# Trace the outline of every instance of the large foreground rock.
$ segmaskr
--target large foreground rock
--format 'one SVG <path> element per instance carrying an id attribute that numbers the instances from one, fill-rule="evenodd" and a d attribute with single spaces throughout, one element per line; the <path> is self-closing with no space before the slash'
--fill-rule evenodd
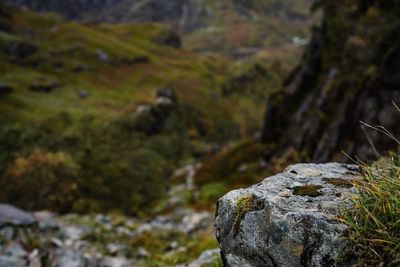
<path id="1" fill-rule="evenodd" d="M 328 164 L 301 164 L 290 166 L 282 173 L 266 179 L 262 182 L 249 188 L 232 191 L 220 199 L 218 203 L 215 226 L 217 238 L 220 244 L 222 256 L 226 266 L 286 266 L 290 267 L 303 266 L 333 266 L 340 256 L 342 259 L 338 266 L 350 266 L 354 265 L 348 240 L 346 238 L 347 227 L 336 219 L 339 210 L 348 206 L 349 194 L 357 192 L 350 183 L 359 176 L 358 166 L 330 163 Z"/>

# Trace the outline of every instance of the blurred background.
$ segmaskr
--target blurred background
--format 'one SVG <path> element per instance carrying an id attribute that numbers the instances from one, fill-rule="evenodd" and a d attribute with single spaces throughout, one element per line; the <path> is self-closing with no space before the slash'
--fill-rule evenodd
<path id="1" fill-rule="evenodd" d="M 335 1 L 313 0 L 64 0 L 0 0 L 0 201 L 33 212 L 39 224 L 28 236 L 4 231 L 0 235 L 0 255 L 11 255 L 8 260 L 28 259 L 38 265 L 3 265 L 8 266 L 172 266 L 194 262 L 200 266 L 222 266 L 212 228 L 216 200 L 230 190 L 251 185 L 295 162 L 349 162 L 351 157 L 370 162 L 393 147 L 393 143 L 358 122 L 385 126 L 396 136 L 400 131 L 400 117 L 393 103 L 400 99 L 400 4 L 395 0 L 347 0 Z M 24 256 L 15 256 L 18 249 Z"/>

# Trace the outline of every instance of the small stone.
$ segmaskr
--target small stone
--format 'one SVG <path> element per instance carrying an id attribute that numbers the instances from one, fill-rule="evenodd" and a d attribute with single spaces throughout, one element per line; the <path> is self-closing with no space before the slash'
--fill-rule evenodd
<path id="1" fill-rule="evenodd" d="M 289 198 L 291 194 L 289 193 L 291 192 L 286 191 L 282 191 L 278 193 L 278 196 L 282 197 Z"/>
<path id="2" fill-rule="evenodd" d="M 183 232 L 187 233 L 191 233 L 199 230 L 204 229 L 211 225 L 212 225 L 212 219 L 211 215 L 207 212 L 201 212 L 199 213 L 195 213 L 189 214 L 183 217 L 181 225 Z"/>
<path id="3" fill-rule="evenodd" d="M 20 243 L 16 242 L 11 242 L 13 243 L 9 244 L 3 249 L 2 254 L 8 256 L 15 258 L 27 258 L 28 256 L 28 252 L 24 249 Z"/>
<path id="4" fill-rule="evenodd" d="M 134 266 L 129 260 L 123 257 L 106 257 L 102 258 L 99 264 L 99 267 L 129 267 Z"/>
<path id="5" fill-rule="evenodd" d="M 138 258 L 144 259 L 149 257 L 150 255 L 148 251 L 144 248 L 143 247 L 139 247 L 137 251 L 136 256 Z"/>
<path id="6" fill-rule="evenodd" d="M 57 247 L 59 248 L 63 247 L 63 243 L 60 239 L 56 238 L 52 237 L 54 238 L 51 238 L 51 243 Z"/>

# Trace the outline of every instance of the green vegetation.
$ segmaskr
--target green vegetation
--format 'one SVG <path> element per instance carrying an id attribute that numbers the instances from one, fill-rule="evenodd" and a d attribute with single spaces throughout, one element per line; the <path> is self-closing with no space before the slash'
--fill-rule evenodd
<path id="1" fill-rule="evenodd" d="M 400 159 L 398 155 L 393 155 L 390 160 L 384 160 L 382 164 L 374 166 L 362 165 L 363 179 L 356 184 L 359 193 L 351 199 L 354 207 L 346 211 L 340 219 L 350 227 L 350 239 L 353 243 L 355 252 L 359 261 L 359 266 L 398 266 L 400 259 Z"/>
<path id="2" fill-rule="evenodd" d="M 321 185 L 306 185 L 304 186 L 297 186 L 293 188 L 293 193 L 294 195 L 303 196 L 317 197 L 323 195 L 319 190 L 323 188 Z"/>
<path id="3" fill-rule="evenodd" d="M 182 159 L 206 156 L 208 143 L 221 145 L 255 133 L 261 120 L 263 102 L 255 99 L 246 91 L 235 92 L 235 96 L 223 96 L 223 84 L 235 84 L 232 73 L 241 73 L 242 65 L 234 66 L 229 59 L 215 55 L 198 55 L 166 45 L 159 41 L 170 33 L 169 28 L 159 24 L 81 24 L 64 21 L 56 14 L 40 15 L 24 11 L 13 11 L 4 18 L 14 27 L 0 34 L 0 83 L 10 87 L 14 90 L 0 99 L 0 147 L 2 152 L 0 158 L 0 183 L 4 189 L 0 195 L 0 201 L 14 203 L 23 208 L 34 209 L 50 209 L 62 212 L 91 212 L 116 210 L 136 215 L 149 214 L 156 203 L 165 196 L 169 177 Z M 230 188 L 220 183 L 215 189 L 211 184 L 201 191 L 206 205 Z M 176 93 L 176 102 L 169 105 L 158 104 L 154 94 L 164 90 Z M 264 96 L 279 82 L 275 80 L 261 88 Z M 273 75 L 282 69 L 270 70 Z M 136 112 L 143 107 L 144 112 Z M 19 180 L 13 185 L 10 181 Z"/>

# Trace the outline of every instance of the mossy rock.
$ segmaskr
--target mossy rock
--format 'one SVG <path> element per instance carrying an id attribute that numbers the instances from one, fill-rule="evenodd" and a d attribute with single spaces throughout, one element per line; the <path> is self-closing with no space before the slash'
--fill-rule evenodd
<path id="1" fill-rule="evenodd" d="M 233 233 L 235 237 L 238 234 L 240 226 L 241 221 L 243 220 L 248 212 L 257 211 L 258 211 L 264 208 L 264 204 L 253 194 L 247 194 L 242 196 L 236 200 L 237 209 L 236 214 L 233 225 Z"/>

